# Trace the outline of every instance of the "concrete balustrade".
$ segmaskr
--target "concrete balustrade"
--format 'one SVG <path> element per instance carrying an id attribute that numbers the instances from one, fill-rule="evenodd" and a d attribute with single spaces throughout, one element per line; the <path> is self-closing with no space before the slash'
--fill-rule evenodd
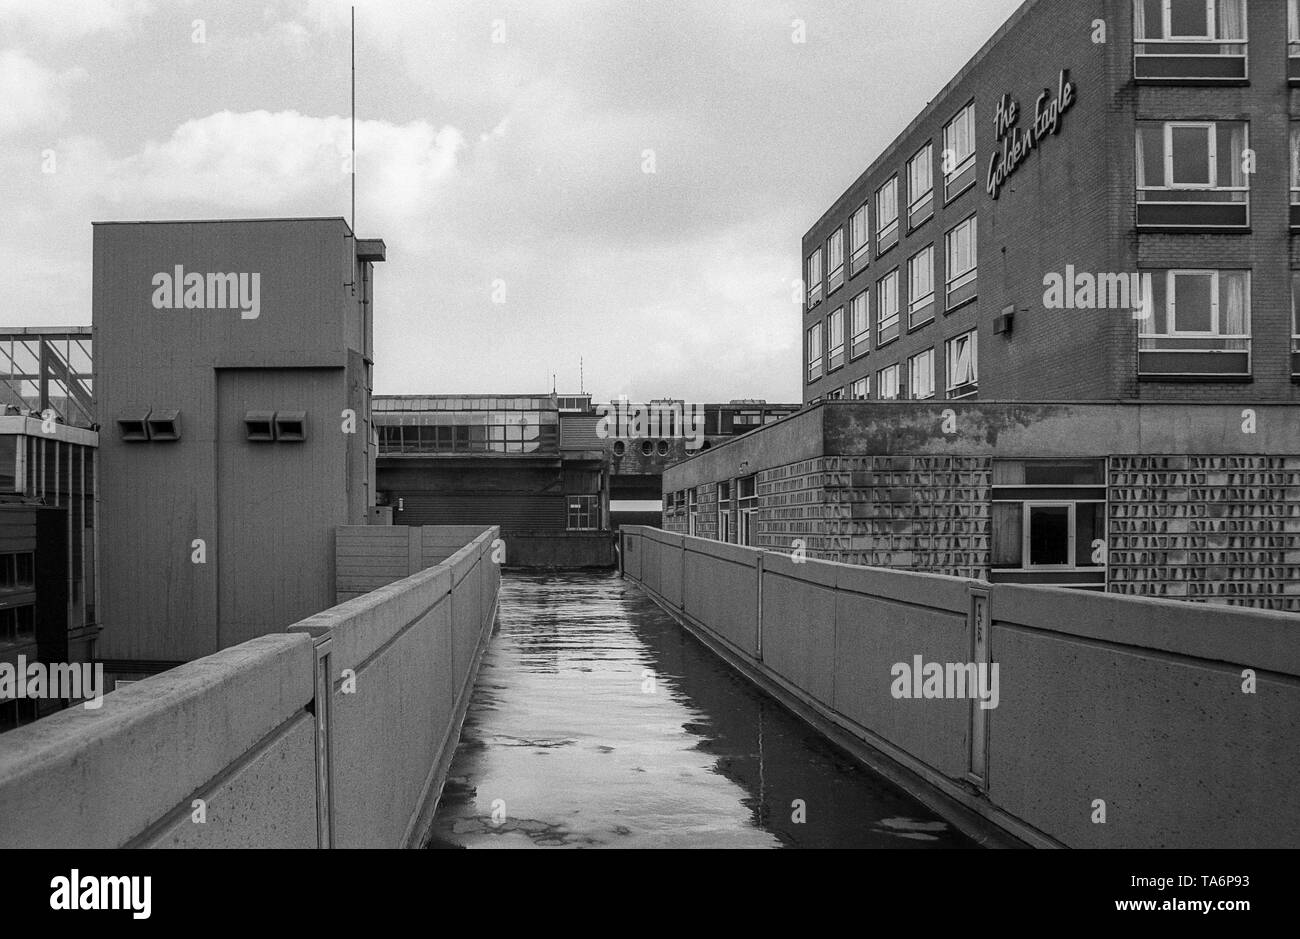
<path id="1" fill-rule="evenodd" d="M 284 632 L 255 639 L 110 693 L 99 710 L 73 708 L 0 736 L 0 847 L 214 847 L 417 846 L 426 835 L 458 735 L 478 666 L 495 618 L 500 573 L 490 554 L 498 530 L 492 527 L 439 564 L 304 620 Z"/>
<path id="2" fill-rule="evenodd" d="M 1288 614 L 1057 589 L 1015 586 L 809 560 L 640 527 L 624 527 L 620 554 L 622 570 L 719 654 L 849 750 L 969 831 L 1002 843 L 1083 847 L 1300 847 L 1300 801 L 1294 783 L 1300 763 L 1300 617 Z M 971 699 L 895 699 L 892 667 L 920 657 L 924 663 L 997 663 L 999 706 L 984 711 Z M 1249 670 L 1255 680 L 1254 694 L 1244 692 Z"/>

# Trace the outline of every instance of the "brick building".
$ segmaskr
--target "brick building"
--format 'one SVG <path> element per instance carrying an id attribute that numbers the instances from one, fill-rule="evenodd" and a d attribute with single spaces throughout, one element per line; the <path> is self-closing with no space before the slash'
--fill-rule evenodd
<path id="1" fill-rule="evenodd" d="M 1060 586 L 1300 611 L 1300 335 L 1294 311 L 1300 261 L 1292 232 L 1300 225 L 1300 8 L 1296 0 L 1029 0 L 809 230 L 802 243 L 806 290 L 802 363 L 805 411 L 665 470 L 666 529 L 845 563 L 908 569 L 1002 582 Z"/>
<path id="2" fill-rule="evenodd" d="M 1291 233 L 1300 216 L 1300 114 L 1294 103 L 1300 37 L 1295 0 L 1028 0 L 805 235 L 804 401 L 830 398 L 1297 402 L 1300 340 L 1291 301 L 1300 262 Z"/>

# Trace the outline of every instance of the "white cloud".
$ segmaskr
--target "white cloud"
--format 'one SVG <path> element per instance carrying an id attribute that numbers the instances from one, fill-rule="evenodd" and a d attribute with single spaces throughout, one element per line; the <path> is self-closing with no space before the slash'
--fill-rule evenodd
<path id="1" fill-rule="evenodd" d="M 134 21 L 151 12 L 154 6 L 151 0 L 25 0 L 0 0 L 0 31 L 7 34 L 25 28 L 44 37 L 57 40 L 75 39 L 99 32 L 124 30 Z"/>
<path id="2" fill-rule="evenodd" d="M 113 203 L 152 206 L 216 206 L 225 214 L 344 214 L 350 183 L 347 165 L 351 128 L 349 119 L 339 116 L 315 117 L 289 111 L 222 112 L 180 124 L 167 140 L 147 143 L 139 153 L 110 163 L 104 170 L 104 191 Z M 391 226 L 414 235 L 456 167 L 464 141 L 458 129 L 418 120 L 399 125 L 383 121 L 359 121 L 357 127 L 358 200 L 366 215 L 365 227 Z"/>
<path id="3" fill-rule="evenodd" d="M 70 108 L 72 86 L 85 77 L 85 70 L 78 68 L 57 72 L 44 66 L 17 50 L 0 51 L 0 100 L 5 104 L 0 110 L 0 135 L 17 131 L 55 126 L 67 118 Z"/>

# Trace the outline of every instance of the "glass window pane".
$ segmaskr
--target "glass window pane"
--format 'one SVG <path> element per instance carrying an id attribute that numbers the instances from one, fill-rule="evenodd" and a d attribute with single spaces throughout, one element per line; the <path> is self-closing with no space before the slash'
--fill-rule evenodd
<path id="1" fill-rule="evenodd" d="M 1097 540 L 1106 541 L 1106 535 L 1104 530 L 1105 520 L 1105 504 L 1093 504 L 1076 504 L 1076 547 L 1075 566 L 1080 567 L 1096 567 L 1101 565 L 1094 564 L 1092 558 L 1094 549 L 1093 542 Z"/>
<path id="2" fill-rule="evenodd" d="M 1211 175 L 1210 156 L 1210 128 L 1175 126 L 1170 128 L 1171 138 L 1172 170 L 1171 185 L 1211 185 L 1214 181 Z"/>
<path id="3" fill-rule="evenodd" d="M 1029 511 L 1029 540 L 1030 566 L 1063 566 L 1069 564 L 1069 506 L 1030 506 Z"/>
<path id="4" fill-rule="evenodd" d="M 1135 35 L 1138 40 L 1163 38 L 1163 0 L 1140 0 L 1136 7 L 1137 21 Z"/>
<path id="5" fill-rule="evenodd" d="M 1029 461 L 1023 464 L 1023 484 L 1032 486 L 1103 485 L 1105 480 L 1101 461 L 1087 460 L 1085 461 L 1055 461 L 1049 462 Z"/>
<path id="6" fill-rule="evenodd" d="M 1173 278 L 1174 291 L 1173 306 L 1174 332 L 1213 332 L 1213 274 L 1175 274 Z"/>
<path id="7" fill-rule="evenodd" d="M 1139 124 L 1138 133 L 1138 186 L 1161 186 L 1166 184 L 1165 178 L 1163 124 Z"/>
<path id="8" fill-rule="evenodd" d="M 1208 38 L 1212 36 L 1207 3 L 1203 0 L 1170 0 L 1169 17 L 1171 36 L 1182 38 Z"/>

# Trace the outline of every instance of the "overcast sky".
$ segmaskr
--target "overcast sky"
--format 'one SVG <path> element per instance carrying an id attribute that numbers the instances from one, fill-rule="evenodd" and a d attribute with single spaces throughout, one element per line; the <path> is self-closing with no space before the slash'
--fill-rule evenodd
<path id="1" fill-rule="evenodd" d="M 358 0 L 358 235 L 388 242 L 376 284 L 377 393 L 521 393 L 548 390 L 555 372 L 560 393 L 577 391 L 582 356 L 586 389 L 600 398 L 800 401 L 800 309 L 794 298 L 802 234 L 1018 6 L 1020 0 L 523 0 L 517 2 Z M 89 324 L 92 220 L 348 215 L 348 0 L 0 0 L 0 326 Z M 807 41 L 793 41 L 801 20 Z"/>

